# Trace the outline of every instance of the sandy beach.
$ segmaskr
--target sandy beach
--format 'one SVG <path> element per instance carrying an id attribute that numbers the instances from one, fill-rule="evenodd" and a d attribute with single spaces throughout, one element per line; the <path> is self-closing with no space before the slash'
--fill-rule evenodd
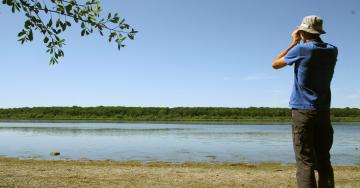
<path id="1" fill-rule="evenodd" d="M 88 160 L 80 161 L 62 160 L 58 161 L 36 160 L 22 160 L 10 158 L 0 158 L 0 187 L 255 187 L 257 188 L 264 187 L 268 188 L 273 187 L 295 187 L 295 166 L 284 166 L 277 164 L 244 164 L 224 163 L 220 164 L 200 163 L 184 163 L 180 164 L 156 162 L 144 163 L 136 161 L 119 162 L 111 161 L 92 161 Z M 360 166 L 347 167 L 335 167 L 336 187 L 360 187 Z"/>

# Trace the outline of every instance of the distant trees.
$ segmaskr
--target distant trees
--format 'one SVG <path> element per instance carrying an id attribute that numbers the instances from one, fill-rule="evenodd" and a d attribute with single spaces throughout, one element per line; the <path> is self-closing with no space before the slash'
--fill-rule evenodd
<path id="1" fill-rule="evenodd" d="M 96 107 L 80 107 L 74 106 L 72 107 L 45 107 L 23 108 L 0 109 L 0 119 L 3 120 L 86 120 L 109 121 L 206 121 L 210 122 L 214 121 L 229 122 L 247 122 L 252 121 L 257 122 L 261 121 L 274 122 L 278 122 L 291 121 L 291 110 L 286 108 L 258 108 L 254 107 L 246 108 L 230 108 L 208 107 L 182 107 L 172 108 L 150 107 L 106 107 L 102 106 Z M 334 108 L 332 111 L 332 115 L 333 121 L 356 121 L 360 122 L 360 109 L 354 108 L 346 108 L 342 109 L 338 108 Z"/>
<path id="2" fill-rule="evenodd" d="M 60 58 L 64 56 L 62 48 L 66 40 L 59 35 L 75 23 L 79 24 L 81 28 L 81 36 L 85 36 L 97 31 L 101 36 L 108 35 L 109 42 L 114 41 L 117 45 L 118 49 L 125 47 L 124 41 L 128 38 L 133 40 L 137 31 L 125 22 L 125 19 L 120 17 L 118 13 L 109 13 L 104 17 L 101 16 L 102 9 L 100 5 L 102 3 L 98 0 L 86 0 L 82 1 L 72 0 L 52 0 L 48 1 L 32 0 L 2 0 L 3 5 L 9 6 L 9 7 L 13 13 L 21 13 L 25 15 L 24 27 L 18 34 L 20 44 L 33 41 L 34 36 L 33 32 L 37 31 L 43 35 L 43 40 L 44 44 L 47 48 L 46 52 L 50 54 L 50 64 L 58 63 Z"/>

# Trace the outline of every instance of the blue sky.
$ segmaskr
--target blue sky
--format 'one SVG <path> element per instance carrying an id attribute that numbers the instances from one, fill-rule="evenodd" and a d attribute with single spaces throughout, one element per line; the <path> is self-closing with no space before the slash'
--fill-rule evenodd
<path id="1" fill-rule="evenodd" d="M 115 45 L 107 43 L 107 38 L 98 36 L 80 37 L 79 25 L 75 25 L 63 35 L 66 39 L 65 56 L 58 65 L 48 66 L 49 57 L 39 35 L 35 35 L 35 41 L 24 45 L 17 42 L 17 34 L 23 26 L 23 16 L 11 14 L 7 6 L 0 5 L 0 22 L 2 26 L 0 32 L 0 86 L 0 108 L 31 106 L 148 106 L 206 106 L 239 107 L 259 106 L 274 107 L 287 107 L 293 81 L 293 66 L 278 71 L 271 68 L 271 62 L 291 41 L 290 34 L 306 15 L 320 15 L 324 20 L 324 28 L 327 32 L 322 39 L 339 47 L 339 55 L 332 86 L 332 107 L 360 107 L 359 51 L 360 37 L 360 1 L 356 0 L 341 1 L 337 0 L 330 1 L 322 0 L 313 1 L 307 0 L 300 1 L 280 0 L 265 1 L 255 0 L 125 0 L 117 1 L 103 1 L 104 13 L 117 10 L 133 26 L 140 31 L 136 40 L 127 42 L 127 47 L 118 52 Z"/>

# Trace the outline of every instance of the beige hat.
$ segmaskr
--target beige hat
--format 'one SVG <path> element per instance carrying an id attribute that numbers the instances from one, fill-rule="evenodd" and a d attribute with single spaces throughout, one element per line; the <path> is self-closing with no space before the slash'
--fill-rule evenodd
<path id="1" fill-rule="evenodd" d="M 323 21 L 321 17 L 313 15 L 309 16 L 306 16 L 304 17 L 300 26 L 297 26 L 297 29 L 300 30 L 310 33 L 315 34 L 323 34 L 327 33 L 323 30 Z"/>

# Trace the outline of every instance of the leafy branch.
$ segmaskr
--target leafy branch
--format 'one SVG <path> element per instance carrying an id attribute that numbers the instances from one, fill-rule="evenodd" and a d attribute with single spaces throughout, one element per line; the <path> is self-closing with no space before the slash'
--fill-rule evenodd
<path id="1" fill-rule="evenodd" d="M 109 13 L 104 17 L 100 15 L 102 11 L 100 0 L 87 0 L 81 4 L 76 1 L 78 0 L 49 0 L 46 4 L 44 0 L 40 1 L 36 0 L 2 0 L 2 3 L 10 7 L 13 13 L 19 12 L 24 14 L 26 18 L 23 29 L 18 34 L 19 39 L 17 40 L 22 43 L 33 41 L 35 29 L 44 36 L 43 41 L 47 48 L 46 52 L 50 54 L 50 64 L 57 64 L 60 58 L 64 56 L 62 48 L 65 44 L 65 39 L 60 36 L 67 28 L 72 26 L 72 23 L 76 23 L 80 24 L 81 30 L 80 34 L 83 36 L 89 35 L 96 31 L 102 36 L 107 35 L 109 42 L 115 42 L 119 50 L 125 46 L 124 41 L 127 39 L 134 40 L 137 31 L 125 22 L 125 19 L 120 17 L 118 13 Z"/>

